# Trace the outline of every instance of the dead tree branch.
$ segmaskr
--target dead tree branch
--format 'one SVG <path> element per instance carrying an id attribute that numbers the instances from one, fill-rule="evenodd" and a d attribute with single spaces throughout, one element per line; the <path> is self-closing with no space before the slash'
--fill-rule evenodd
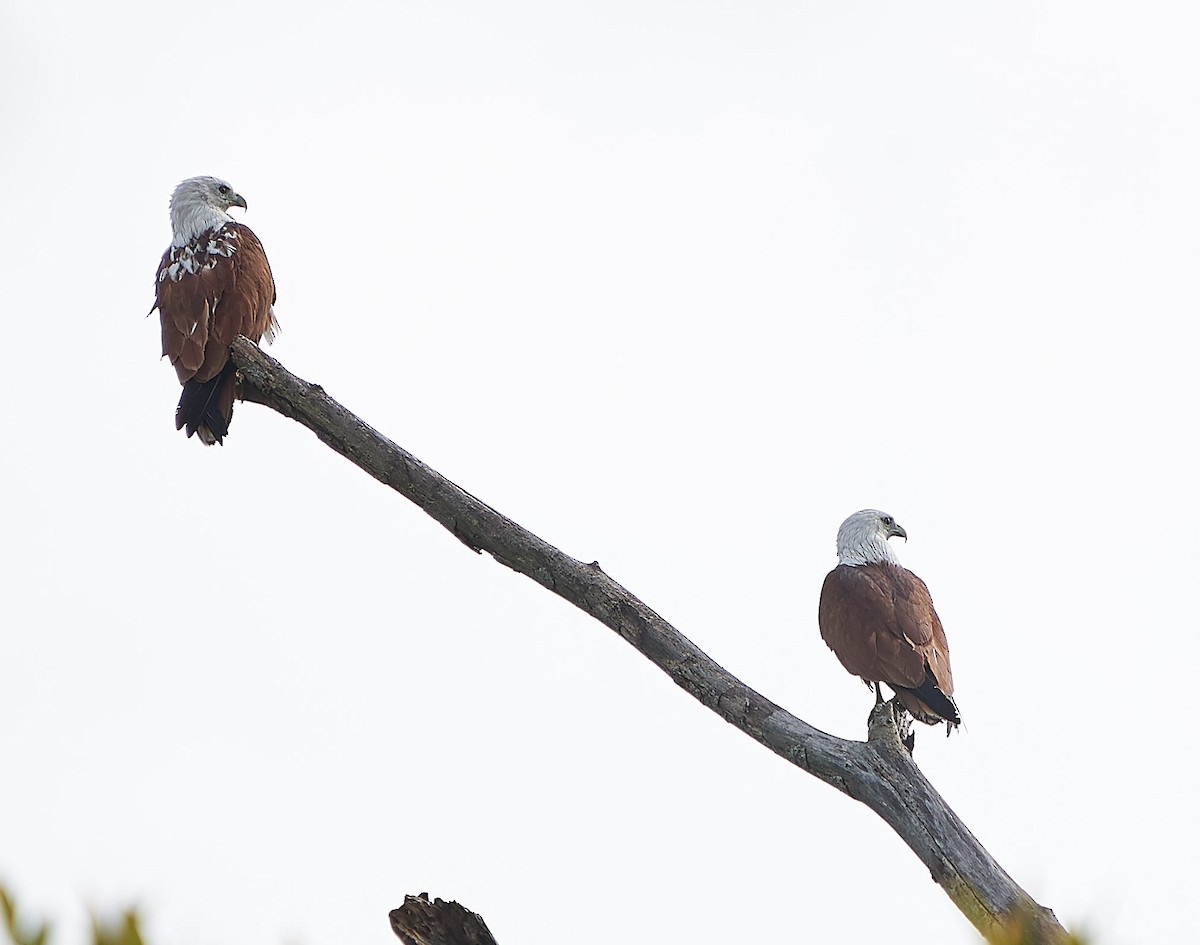
<path id="1" fill-rule="evenodd" d="M 900 745 L 891 712 L 886 706 L 872 714 L 866 743 L 837 738 L 812 727 L 760 695 L 718 665 L 654 611 L 592 563 L 576 560 L 506 517 L 421 462 L 326 395 L 321 387 L 299 379 L 241 336 L 233 344 L 233 357 L 242 375 L 245 399 L 264 404 L 307 427 L 325 444 L 413 502 L 475 552 L 486 551 L 499 562 L 532 579 L 612 629 L 704 705 L 778 755 L 871 808 L 904 840 L 955 904 L 987 939 L 1009 939 L 1014 921 L 1029 929 L 1028 943 L 1060 945 L 1070 939 L 1051 911 L 1036 904 L 992 858 L 927 780 Z"/>
<path id="2" fill-rule="evenodd" d="M 431 902 L 427 893 L 422 893 L 418 896 L 406 896 L 403 905 L 390 913 L 389 918 L 394 932 L 405 945 L 497 945 L 483 919 L 456 902 L 435 898 Z"/>

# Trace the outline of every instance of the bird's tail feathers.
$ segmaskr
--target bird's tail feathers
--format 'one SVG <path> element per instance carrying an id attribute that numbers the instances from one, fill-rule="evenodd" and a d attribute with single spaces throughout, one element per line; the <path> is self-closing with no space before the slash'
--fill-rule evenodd
<path id="1" fill-rule="evenodd" d="M 941 690 L 931 676 L 927 677 L 920 687 L 908 689 L 895 689 L 901 701 L 913 716 L 923 722 L 933 725 L 943 720 L 950 726 L 958 726 L 961 722 L 959 711 L 953 699 Z"/>
<path id="2" fill-rule="evenodd" d="M 195 434 L 206 445 L 223 444 L 223 439 L 227 434 L 231 420 L 236 389 L 236 366 L 230 361 L 215 377 L 203 382 L 191 380 L 185 382 L 176 413 L 176 429 L 186 429 L 188 438 Z"/>

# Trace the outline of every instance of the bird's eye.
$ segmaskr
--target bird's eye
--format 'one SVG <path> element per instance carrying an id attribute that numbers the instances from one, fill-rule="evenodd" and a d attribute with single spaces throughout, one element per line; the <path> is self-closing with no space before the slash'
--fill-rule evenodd
<path id="1" fill-rule="evenodd" d="M 881 518 L 882 523 L 886 526 L 891 526 L 894 522 L 893 516 L 886 515 Z"/>
<path id="2" fill-rule="evenodd" d="M 230 188 L 226 185 L 223 184 L 218 187 L 219 194 L 225 195 L 229 193 Z"/>

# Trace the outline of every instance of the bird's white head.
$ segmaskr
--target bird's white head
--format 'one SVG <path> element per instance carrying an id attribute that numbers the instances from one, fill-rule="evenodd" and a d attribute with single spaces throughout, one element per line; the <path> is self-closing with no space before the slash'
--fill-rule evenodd
<path id="1" fill-rule="evenodd" d="M 839 564 L 853 566 L 882 562 L 899 564 L 888 543 L 889 537 L 902 537 L 907 539 L 907 534 L 891 515 L 875 509 L 866 509 L 854 513 L 840 525 L 837 536 L 837 548 Z"/>
<path id="2" fill-rule="evenodd" d="M 183 246 L 207 230 L 216 228 L 233 219 L 226 211 L 233 206 L 247 208 L 247 202 L 227 182 L 211 176 L 199 176 L 182 181 L 175 189 L 170 200 L 170 211 L 173 233 L 173 246 Z"/>

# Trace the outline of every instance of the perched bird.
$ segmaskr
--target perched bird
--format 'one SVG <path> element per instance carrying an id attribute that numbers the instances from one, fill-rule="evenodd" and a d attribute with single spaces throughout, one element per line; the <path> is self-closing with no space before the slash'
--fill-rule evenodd
<path id="1" fill-rule="evenodd" d="M 859 676 L 875 690 L 877 703 L 882 701 L 881 682 L 893 689 L 899 702 L 915 718 L 927 724 L 946 722 L 947 734 L 962 721 L 953 698 L 953 682 L 946 638 L 925 582 L 899 564 L 888 543 L 889 537 L 908 537 L 892 516 L 872 508 L 854 513 L 841 524 L 837 537 L 838 566 L 826 577 L 821 592 L 818 618 L 822 637 L 849 673 Z"/>
<path id="2" fill-rule="evenodd" d="M 226 182 L 208 175 L 184 180 L 175 189 L 169 202 L 173 239 L 157 270 L 155 307 L 160 311 L 163 355 L 171 360 L 183 389 L 176 413 L 176 429 L 186 428 L 188 438 L 195 433 L 205 445 L 222 443 L 230 425 L 237 384 L 236 370 L 230 356 L 231 344 L 240 333 L 256 343 L 264 338 L 270 344 L 279 329 L 272 308 L 276 297 L 274 281 L 262 244 L 249 228 L 236 222 L 226 211 L 232 207 L 247 208 L 247 202 Z"/>

